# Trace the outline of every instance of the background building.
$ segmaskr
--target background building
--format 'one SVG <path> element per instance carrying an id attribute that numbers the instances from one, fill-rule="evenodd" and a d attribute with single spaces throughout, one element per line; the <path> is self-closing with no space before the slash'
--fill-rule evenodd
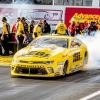
<path id="1" fill-rule="evenodd" d="M 0 0 L 0 28 L 2 25 L 1 19 L 4 15 L 4 17 L 7 17 L 8 21 L 11 25 L 16 22 L 16 18 L 18 17 L 22 17 L 22 16 L 27 18 L 28 19 L 27 22 L 30 22 L 31 19 L 35 20 L 35 25 L 38 21 L 38 20 L 42 19 L 43 20 L 47 20 L 47 21 L 51 26 L 51 27 L 53 31 L 55 27 L 59 21 L 59 20 L 63 19 L 65 23 L 67 23 L 70 21 L 66 19 L 69 16 L 70 12 L 71 11 L 72 13 L 72 10 L 68 11 L 67 13 L 66 7 L 73 8 L 74 6 L 74 8 L 99 8 L 100 6 L 100 0 Z M 95 9 L 94 12 L 91 10 L 89 10 L 90 14 L 92 13 L 92 14 L 94 13 L 95 15 Z M 82 10 L 82 12 L 78 12 L 78 9 L 75 12 L 79 14 L 83 12 Z M 73 17 L 74 12 L 71 16 Z M 71 19 L 69 18 L 67 19 Z M 87 15 L 87 12 L 86 13 Z"/>

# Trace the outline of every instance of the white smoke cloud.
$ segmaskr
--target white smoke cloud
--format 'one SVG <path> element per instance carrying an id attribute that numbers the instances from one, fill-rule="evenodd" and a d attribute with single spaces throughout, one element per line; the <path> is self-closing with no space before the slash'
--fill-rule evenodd
<path id="1" fill-rule="evenodd" d="M 89 52 L 89 59 L 88 63 L 85 67 L 84 70 L 89 70 L 100 69 L 100 31 L 99 31 L 94 34 L 97 34 L 93 37 L 89 36 L 84 37 L 82 36 L 76 36 L 83 41 L 87 47 Z"/>

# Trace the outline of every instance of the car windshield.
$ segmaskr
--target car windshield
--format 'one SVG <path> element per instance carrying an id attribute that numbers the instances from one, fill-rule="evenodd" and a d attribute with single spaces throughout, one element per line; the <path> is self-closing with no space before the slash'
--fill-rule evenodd
<path id="1" fill-rule="evenodd" d="M 69 40 L 60 38 L 52 37 L 41 37 L 34 39 L 29 45 L 29 46 L 33 46 L 37 44 L 38 45 L 46 45 L 44 44 L 48 45 L 46 44 L 50 45 L 48 44 L 54 44 L 60 47 L 68 48 L 68 41 Z"/>

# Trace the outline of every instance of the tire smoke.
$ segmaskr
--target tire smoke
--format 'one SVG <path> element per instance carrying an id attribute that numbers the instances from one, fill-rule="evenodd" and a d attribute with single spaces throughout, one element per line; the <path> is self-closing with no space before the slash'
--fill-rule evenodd
<path id="1" fill-rule="evenodd" d="M 100 31 L 99 31 L 95 33 L 95 36 L 81 36 L 79 35 L 75 37 L 79 38 L 84 44 L 85 42 L 86 47 L 87 46 L 89 54 L 88 64 L 84 67 L 84 70 L 91 70 L 100 69 Z"/>

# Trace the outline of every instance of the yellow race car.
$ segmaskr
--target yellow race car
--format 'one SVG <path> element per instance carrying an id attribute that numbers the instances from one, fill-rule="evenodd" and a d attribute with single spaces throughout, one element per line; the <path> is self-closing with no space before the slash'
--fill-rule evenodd
<path id="1" fill-rule="evenodd" d="M 49 77 L 64 76 L 65 74 L 69 74 L 74 72 L 79 71 L 83 69 L 84 65 L 88 63 L 88 51 L 86 46 L 82 41 L 75 37 L 67 36 L 63 36 L 51 35 L 49 36 L 42 36 L 38 37 L 31 42 L 28 46 L 20 50 L 14 55 L 11 66 L 11 75 L 14 76 L 19 76 L 36 77 Z"/>

